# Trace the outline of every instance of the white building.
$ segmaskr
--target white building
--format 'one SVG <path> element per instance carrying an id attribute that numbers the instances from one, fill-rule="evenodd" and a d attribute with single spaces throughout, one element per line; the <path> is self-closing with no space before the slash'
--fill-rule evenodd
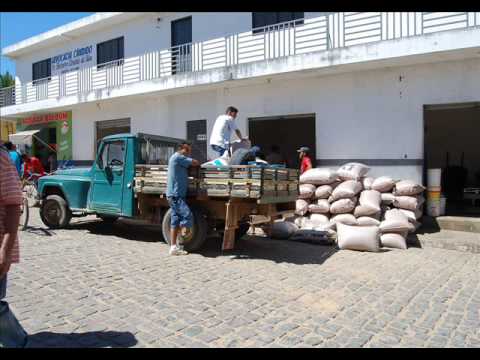
<path id="1" fill-rule="evenodd" d="M 78 163 L 90 163 L 94 157 L 97 139 L 115 132 L 142 132 L 196 140 L 197 158 L 207 151 L 208 137 L 216 118 L 230 104 L 240 109 L 238 121 L 240 130 L 268 152 L 271 145 L 278 144 L 288 157 L 296 157 L 295 149 L 301 145 L 311 146 L 319 166 L 335 166 L 353 160 L 373 165 L 373 174 L 386 174 L 422 181 L 424 167 L 443 167 L 447 152 L 451 164 L 459 163 L 462 151 L 472 182 L 480 168 L 478 149 L 480 86 L 480 13 L 467 12 L 445 13 L 398 12 L 340 13 L 98 13 L 4 48 L 2 53 L 16 62 L 16 87 L 2 91 L 1 117 L 5 120 L 17 119 L 19 128 L 27 126 L 57 128 L 42 133 L 48 143 L 59 143 L 64 160 L 70 156 Z M 208 149 L 209 158 L 215 154 Z"/>

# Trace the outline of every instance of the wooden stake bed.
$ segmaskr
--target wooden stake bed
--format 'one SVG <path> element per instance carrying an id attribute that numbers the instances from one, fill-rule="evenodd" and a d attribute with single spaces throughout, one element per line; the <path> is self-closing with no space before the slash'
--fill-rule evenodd
<path id="1" fill-rule="evenodd" d="M 235 231 L 238 227 L 238 222 L 254 214 L 263 218 L 263 222 L 271 225 L 277 216 L 285 211 L 292 212 L 295 208 L 295 204 L 299 191 L 299 171 L 295 169 L 251 166 L 236 166 L 197 168 L 190 168 L 189 178 L 188 199 L 189 203 L 198 203 L 217 219 L 225 219 L 224 236 L 222 250 L 234 249 Z M 168 174 L 168 165 L 136 165 L 134 192 L 139 201 L 146 201 L 146 197 L 153 196 L 157 199 L 165 197 Z M 139 203 L 139 208 L 144 209 L 149 207 Z M 162 206 L 168 206 L 167 202 L 163 199 Z M 256 219 L 257 224 L 262 221 Z"/>

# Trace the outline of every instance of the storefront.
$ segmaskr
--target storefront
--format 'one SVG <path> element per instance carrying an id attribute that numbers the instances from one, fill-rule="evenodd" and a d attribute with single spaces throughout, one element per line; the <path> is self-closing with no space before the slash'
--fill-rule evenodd
<path id="1" fill-rule="evenodd" d="M 9 141 L 9 136 L 10 134 L 14 134 L 16 131 L 16 122 L 12 120 L 2 120 L 4 119 L 0 120 L 0 141 L 5 142 Z"/>
<path id="2" fill-rule="evenodd" d="M 55 163 L 61 164 L 72 159 L 72 111 L 66 111 L 54 113 L 34 115 L 26 118 L 18 119 L 16 127 L 16 133 L 29 132 L 36 130 L 30 139 L 24 141 L 18 140 L 17 146 L 21 152 L 25 152 L 31 155 L 38 157 L 46 169 L 51 167 L 52 156 Z M 23 137 L 16 137 L 16 139 L 20 139 Z"/>

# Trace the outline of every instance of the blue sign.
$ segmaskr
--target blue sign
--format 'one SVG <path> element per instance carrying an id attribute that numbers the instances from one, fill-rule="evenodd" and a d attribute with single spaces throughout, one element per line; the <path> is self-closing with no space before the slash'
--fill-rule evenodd
<path id="1" fill-rule="evenodd" d="M 78 70 L 81 66 L 90 65 L 93 61 L 93 45 L 80 48 L 55 56 L 51 58 L 51 69 L 52 75 L 66 73 L 66 72 Z"/>

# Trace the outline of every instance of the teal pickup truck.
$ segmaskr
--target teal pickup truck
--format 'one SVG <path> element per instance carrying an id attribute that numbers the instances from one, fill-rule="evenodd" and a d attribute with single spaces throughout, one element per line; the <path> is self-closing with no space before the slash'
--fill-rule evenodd
<path id="1" fill-rule="evenodd" d="M 141 224 L 161 225 L 164 240 L 170 244 L 170 210 L 165 196 L 168 159 L 174 152 L 179 139 L 139 133 L 107 136 L 100 141 L 96 158 L 90 168 L 81 167 L 57 171 L 53 174 L 39 179 L 38 192 L 40 199 L 40 216 L 45 225 L 52 229 L 67 228 L 72 217 L 95 215 L 106 222 L 113 223 L 119 218 L 126 218 L 137 221 Z M 298 191 L 298 171 L 290 169 L 277 170 L 273 169 L 260 169 L 254 166 L 221 167 L 204 169 L 192 168 L 190 172 L 188 201 L 194 216 L 193 238 L 185 245 L 186 250 L 193 251 L 200 249 L 208 236 L 219 232 L 223 237 L 223 250 L 233 249 L 235 240 L 245 234 L 250 226 L 274 222 L 274 217 L 293 212 Z"/>

